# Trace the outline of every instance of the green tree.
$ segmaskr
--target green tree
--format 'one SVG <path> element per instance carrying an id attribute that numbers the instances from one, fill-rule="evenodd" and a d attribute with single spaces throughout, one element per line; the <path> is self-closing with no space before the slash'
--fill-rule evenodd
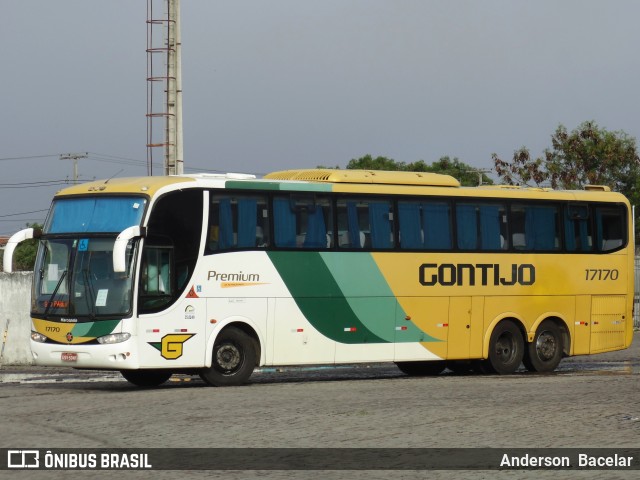
<path id="1" fill-rule="evenodd" d="M 438 161 L 434 162 L 430 165 L 422 160 L 410 163 L 398 162 L 392 159 L 381 156 L 374 158 L 369 154 L 357 159 L 351 159 L 345 168 L 349 169 L 381 170 L 400 171 L 429 172 L 450 175 L 459 180 L 463 186 L 477 186 L 481 177 L 483 184 L 493 184 L 492 180 L 479 170 L 462 162 L 456 156 L 452 159 L 448 156 L 441 157 Z"/>
<path id="2" fill-rule="evenodd" d="M 540 185 L 547 182 L 552 188 L 580 189 L 589 184 L 609 185 L 613 190 L 623 193 L 634 202 L 637 197 L 637 188 L 640 177 L 640 162 L 635 139 L 622 131 L 611 132 L 597 126 L 594 121 L 586 121 L 569 133 L 564 125 L 559 125 L 551 137 L 552 147 L 545 149 L 541 157 L 532 158 L 527 148 L 523 147 L 515 151 L 511 162 L 503 161 L 494 153 L 492 157 L 497 174 L 506 184 Z"/>
<path id="3" fill-rule="evenodd" d="M 14 251 L 13 261 L 14 271 L 29 271 L 33 270 L 39 241 L 36 239 L 30 239 L 19 244 Z M 25 225 L 29 228 L 42 229 L 42 225 L 35 223 Z"/>
<path id="4" fill-rule="evenodd" d="M 382 156 L 374 158 L 369 154 L 364 156 L 357 159 L 353 159 L 349 161 L 346 167 L 348 169 L 378 170 L 397 171 L 402 171 L 407 170 L 405 162 L 396 162 L 395 160 Z"/>
<path id="5" fill-rule="evenodd" d="M 526 146 L 516 150 L 511 161 L 503 161 L 494 152 L 492 156 L 496 172 L 505 184 L 538 185 L 547 184 L 554 188 L 571 189 L 581 189 L 590 184 L 610 186 L 614 191 L 622 192 L 634 206 L 640 202 L 640 160 L 635 139 L 622 131 L 611 131 L 598 127 L 594 120 L 581 123 L 577 128 L 570 132 L 563 125 L 559 125 L 551 137 L 551 147 L 545 149 L 541 157 L 532 158 Z M 640 223 L 636 218 L 636 225 L 640 230 Z"/>

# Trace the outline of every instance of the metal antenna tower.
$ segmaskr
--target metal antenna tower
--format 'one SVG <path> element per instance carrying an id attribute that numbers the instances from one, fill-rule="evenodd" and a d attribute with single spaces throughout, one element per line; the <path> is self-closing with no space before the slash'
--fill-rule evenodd
<path id="1" fill-rule="evenodd" d="M 177 175 L 183 173 L 182 96 L 181 67 L 180 1 L 181 0 L 163 0 L 164 8 L 160 15 L 158 3 L 162 0 L 147 0 L 147 150 L 147 174 L 153 175 L 153 154 L 155 149 L 164 148 L 164 175 Z"/>

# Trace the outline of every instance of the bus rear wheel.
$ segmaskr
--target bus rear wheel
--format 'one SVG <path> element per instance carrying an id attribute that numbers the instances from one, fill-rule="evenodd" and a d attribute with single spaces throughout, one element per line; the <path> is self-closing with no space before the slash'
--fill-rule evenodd
<path id="1" fill-rule="evenodd" d="M 126 380 L 134 385 L 141 387 L 155 387 L 164 383 L 172 376 L 172 372 L 163 370 L 123 370 L 119 371 Z"/>
<path id="2" fill-rule="evenodd" d="M 532 342 L 528 344 L 523 361 L 527 370 L 534 372 L 551 372 L 557 367 L 562 358 L 563 350 L 562 334 L 557 324 L 549 320 L 545 320 L 538 328 Z"/>
<path id="3" fill-rule="evenodd" d="M 523 337 L 518 327 L 512 321 L 506 320 L 499 323 L 494 329 L 491 335 L 489 347 L 489 356 L 488 361 L 483 364 L 487 373 L 493 372 L 499 374 L 507 374 L 514 373 L 523 361 L 524 353 L 524 342 Z"/>
<path id="4" fill-rule="evenodd" d="M 416 362 L 396 362 L 396 366 L 404 373 L 410 376 L 433 376 L 438 375 L 443 372 L 446 367 L 446 363 L 443 361 L 418 361 Z"/>
<path id="5" fill-rule="evenodd" d="M 200 377 L 208 384 L 214 386 L 229 386 L 245 384 L 253 372 L 257 360 L 256 349 L 250 336 L 238 328 L 228 327 L 219 334 L 214 344 L 211 367 L 205 368 L 200 371 Z"/>

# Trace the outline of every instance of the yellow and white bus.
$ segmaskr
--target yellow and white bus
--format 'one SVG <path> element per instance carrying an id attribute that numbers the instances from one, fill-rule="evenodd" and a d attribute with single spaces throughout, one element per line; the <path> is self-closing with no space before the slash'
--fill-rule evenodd
<path id="1" fill-rule="evenodd" d="M 10 272 L 12 252 L 21 239 L 39 237 L 31 306 L 33 359 L 39 365 L 119 370 L 128 381 L 141 386 L 160 385 L 176 372 L 199 374 L 209 385 L 234 385 L 246 382 L 256 366 L 342 364 L 362 362 L 394 362 L 409 375 L 438 374 L 448 367 L 453 370 L 474 369 L 507 375 L 523 365 L 532 372 L 554 371 L 563 356 L 590 354 L 627 348 L 632 340 L 633 276 L 634 249 L 631 209 L 626 197 L 599 185 L 576 191 L 496 186 L 463 189 L 453 177 L 427 173 L 316 169 L 275 172 L 261 179 L 239 174 L 127 178 L 93 182 L 64 189 L 55 196 L 42 233 L 28 229 L 15 234 L 6 247 L 4 265 Z"/>

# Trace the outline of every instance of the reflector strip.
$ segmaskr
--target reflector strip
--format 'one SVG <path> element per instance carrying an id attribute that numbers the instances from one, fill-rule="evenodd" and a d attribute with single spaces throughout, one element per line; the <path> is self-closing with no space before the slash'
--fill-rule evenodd
<path id="1" fill-rule="evenodd" d="M 343 329 L 345 330 L 343 331 L 348 332 L 353 332 L 357 331 L 356 327 L 347 327 Z"/>
<path id="2" fill-rule="evenodd" d="M 448 323 L 440 323 L 435 326 L 439 327 L 448 327 Z"/>
<path id="3" fill-rule="evenodd" d="M 405 326 L 400 326 L 396 327 L 396 330 L 399 331 L 406 331 L 407 329 L 407 327 Z"/>

